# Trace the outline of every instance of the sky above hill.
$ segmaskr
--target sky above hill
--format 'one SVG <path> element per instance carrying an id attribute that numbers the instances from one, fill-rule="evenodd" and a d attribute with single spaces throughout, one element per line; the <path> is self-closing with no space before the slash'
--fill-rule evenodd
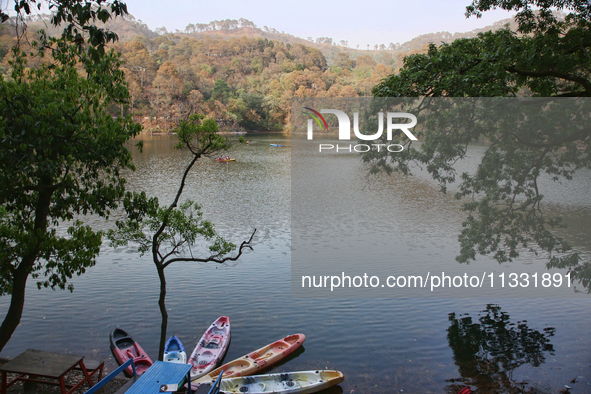
<path id="1" fill-rule="evenodd" d="M 147 24 L 152 29 L 165 26 L 168 31 L 183 30 L 190 23 L 208 23 L 214 20 L 245 18 L 252 21 L 259 27 L 267 26 L 303 38 L 331 37 L 334 41 L 347 40 L 350 47 L 355 48 L 358 44 L 360 49 L 366 49 L 368 44 L 372 47 L 376 44 L 402 43 L 422 34 L 443 31 L 454 32 L 464 32 L 483 27 L 513 15 L 499 10 L 486 12 L 480 20 L 475 17 L 465 18 L 464 13 L 471 0 L 396 0 L 386 1 L 368 0 L 362 1 L 340 0 L 301 0 L 296 2 L 278 1 L 252 1 L 230 0 L 215 1 L 191 0 L 177 0 L 170 2 L 151 0 L 126 0 L 128 11 L 136 18 Z"/>

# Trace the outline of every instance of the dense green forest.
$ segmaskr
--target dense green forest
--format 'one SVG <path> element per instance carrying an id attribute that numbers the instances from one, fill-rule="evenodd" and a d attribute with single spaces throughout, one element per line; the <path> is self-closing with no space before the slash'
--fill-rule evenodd
<path id="1" fill-rule="evenodd" d="M 427 52 L 429 42 L 448 42 L 460 36 L 445 32 L 423 35 L 403 44 L 376 45 L 366 50 L 350 49 L 346 40 L 338 44 L 328 37 L 301 39 L 265 26 L 261 29 L 246 19 L 217 21 L 206 24 L 189 24 L 184 31 L 168 32 L 164 27 L 152 31 L 143 23 L 129 16 L 111 21 L 108 27 L 119 35 L 120 41 L 110 46 L 120 53 L 124 62 L 124 70 L 131 94 L 129 105 L 112 108 L 113 115 L 130 114 L 149 131 L 167 131 L 191 113 L 201 113 L 217 119 L 222 130 L 257 130 L 274 131 L 289 130 L 291 97 L 345 97 L 370 96 L 372 88 L 402 65 L 403 58 L 410 54 Z M 3 25 L 0 34 L 0 70 L 5 76 L 9 74 L 9 49 L 17 40 L 15 25 Z M 51 34 L 59 31 L 47 24 L 48 16 L 41 15 L 27 21 L 29 33 L 44 28 Z M 462 35 L 475 35 L 476 31 Z"/>

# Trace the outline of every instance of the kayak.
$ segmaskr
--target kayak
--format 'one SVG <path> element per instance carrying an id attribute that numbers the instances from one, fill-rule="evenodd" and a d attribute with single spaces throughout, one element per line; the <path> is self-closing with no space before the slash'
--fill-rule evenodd
<path id="1" fill-rule="evenodd" d="M 124 330 L 120 328 L 115 328 L 110 335 L 110 339 L 111 349 L 116 359 L 120 365 L 131 359 L 134 361 L 135 369 L 137 375 L 141 375 L 154 363 L 147 354 L 135 340 Z M 133 371 L 131 366 L 127 367 L 124 372 L 130 377 L 133 376 Z"/>
<path id="2" fill-rule="evenodd" d="M 214 369 L 224 356 L 229 346 L 230 338 L 230 321 L 228 316 L 222 316 L 213 322 L 203 335 L 189 358 L 188 364 L 192 364 L 191 375 L 191 379 L 196 379 L 206 374 Z"/>
<path id="3" fill-rule="evenodd" d="M 197 379 L 191 379 L 195 383 L 202 383 L 215 381 L 215 380 L 223 369 L 223 374 L 222 379 L 235 377 L 252 375 L 263 369 L 268 367 L 285 358 L 292 353 L 303 344 L 305 338 L 305 334 L 294 334 L 272 343 L 242 357 L 229 362 L 205 375 Z"/>
<path id="4" fill-rule="evenodd" d="M 283 145 L 279 144 L 270 144 L 270 146 L 277 147 L 283 147 Z"/>
<path id="5" fill-rule="evenodd" d="M 232 162 L 237 160 L 235 158 L 227 159 L 221 159 L 217 158 L 216 161 L 221 162 Z"/>
<path id="6" fill-rule="evenodd" d="M 236 393 L 240 394 L 245 393 L 253 394 L 274 393 L 315 393 L 340 383 L 344 380 L 344 376 L 341 372 L 332 370 L 319 370 L 315 371 L 308 371 L 281 373 L 222 379 L 220 385 L 220 391 L 226 393 Z"/>
<path id="7" fill-rule="evenodd" d="M 164 352 L 163 361 L 168 362 L 184 364 L 188 363 L 187 362 L 187 355 L 185 351 L 184 347 L 181 342 L 177 337 L 173 335 L 168 340 L 165 345 Z"/>

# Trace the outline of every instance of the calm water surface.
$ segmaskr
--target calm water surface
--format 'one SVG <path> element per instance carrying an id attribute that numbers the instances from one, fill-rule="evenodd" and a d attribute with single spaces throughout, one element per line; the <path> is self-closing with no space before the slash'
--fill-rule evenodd
<path id="1" fill-rule="evenodd" d="M 591 393 L 591 302 L 589 297 L 548 299 L 466 298 L 445 299 L 429 298 L 392 299 L 370 298 L 332 299 L 300 299 L 291 297 L 290 162 L 292 149 L 298 149 L 299 138 L 290 139 L 280 134 L 250 135 L 251 145 L 238 147 L 230 154 L 238 160 L 234 163 L 219 163 L 209 159 L 201 160 L 192 172 L 184 196 L 202 204 L 204 216 L 215 223 L 218 231 L 235 243 L 241 243 L 255 227 L 259 235 L 253 252 L 247 252 L 237 263 L 227 266 L 183 263 L 171 265 L 166 270 L 168 284 L 169 334 L 177 334 L 188 349 L 192 349 L 208 325 L 220 315 L 231 316 L 232 342 L 225 361 L 232 360 L 286 335 L 300 332 L 306 335 L 304 346 L 290 361 L 274 368 L 273 372 L 316 369 L 337 369 L 343 371 L 347 379 L 329 393 L 454 393 L 466 382 L 478 380 L 468 364 L 478 361 L 491 370 L 489 384 L 480 383 L 481 392 L 514 392 L 499 388 L 504 377 L 508 377 L 513 387 L 522 387 L 541 393 L 558 393 L 567 384 L 573 387 L 572 393 Z M 160 317 L 157 305 L 158 279 L 149 256 L 139 257 L 133 247 L 113 249 L 104 244 L 97 264 L 84 275 L 73 279 L 75 292 L 40 290 L 30 281 L 22 323 L 0 356 L 14 357 L 27 348 L 76 353 L 106 359 L 111 369 L 115 364 L 109 349 L 108 334 L 117 324 L 131 333 L 153 358 L 157 353 Z M 437 187 L 425 176 L 419 174 L 411 179 L 395 179 L 398 186 L 394 195 L 408 202 L 396 207 L 412 211 L 413 232 L 398 230 L 396 237 L 410 248 L 403 253 L 422 253 L 426 258 L 457 253 L 456 233 L 461 229 L 462 213 L 451 197 L 437 194 Z M 510 324 L 522 323 L 529 331 L 555 330 L 549 345 L 540 354 L 536 362 L 517 362 L 528 357 L 515 353 L 513 367 L 485 351 L 489 338 L 473 337 L 469 348 L 462 353 L 451 347 L 450 314 L 472 316 L 474 328 L 482 327 L 494 331 L 496 326 L 479 325 L 479 312 L 487 309 L 487 304 L 497 304 Z M 170 202 L 189 157 L 187 153 L 173 149 L 174 137 L 146 137 L 143 153 L 133 153 L 137 170 L 128 176 L 130 188 L 159 196 L 162 203 Z M 570 186 L 551 185 L 547 195 L 550 209 L 565 216 L 571 227 L 564 233 L 582 253 L 591 253 L 591 210 L 589 173 L 584 173 Z M 111 228 L 114 217 L 110 222 L 89 218 L 89 223 L 98 228 Z M 542 258 L 528 257 L 518 264 L 545 264 Z M 418 232 L 424 235 L 420 245 L 411 241 Z M 1 298 L 0 313 L 5 313 L 8 299 Z M 506 365 L 507 374 L 498 374 L 499 365 Z M 375 183 L 377 191 L 392 180 Z M 268 143 L 282 143 L 284 148 L 271 148 Z"/>

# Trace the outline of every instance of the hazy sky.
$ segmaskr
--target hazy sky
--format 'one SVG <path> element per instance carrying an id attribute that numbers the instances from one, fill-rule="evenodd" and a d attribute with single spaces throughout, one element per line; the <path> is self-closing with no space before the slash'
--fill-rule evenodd
<path id="1" fill-rule="evenodd" d="M 153 29 L 164 26 L 170 31 L 177 29 L 182 30 L 190 23 L 207 23 L 214 20 L 244 18 L 252 21 L 259 27 L 267 26 L 303 38 L 331 37 L 334 41 L 347 40 L 351 48 L 359 44 L 361 48 L 376 44 L 403 43 L 421 34 L 440 31 L 463 32 L 486 26 L 512 15 L 504 11 L 489 11 L 480 19 L 473 17 L 468 19 L 464 16 L 465 8 L 472 0 L 442 0 L 388 1 L 364 0 L 358 1 L 342 0 L 314 1 L 310 0 L 288 1 L 250 1 L 228 0 L 209 1 L 197 0 L 177 0 L 173 2 L 149 0 L 126 0 L 130 13 Z"/>

